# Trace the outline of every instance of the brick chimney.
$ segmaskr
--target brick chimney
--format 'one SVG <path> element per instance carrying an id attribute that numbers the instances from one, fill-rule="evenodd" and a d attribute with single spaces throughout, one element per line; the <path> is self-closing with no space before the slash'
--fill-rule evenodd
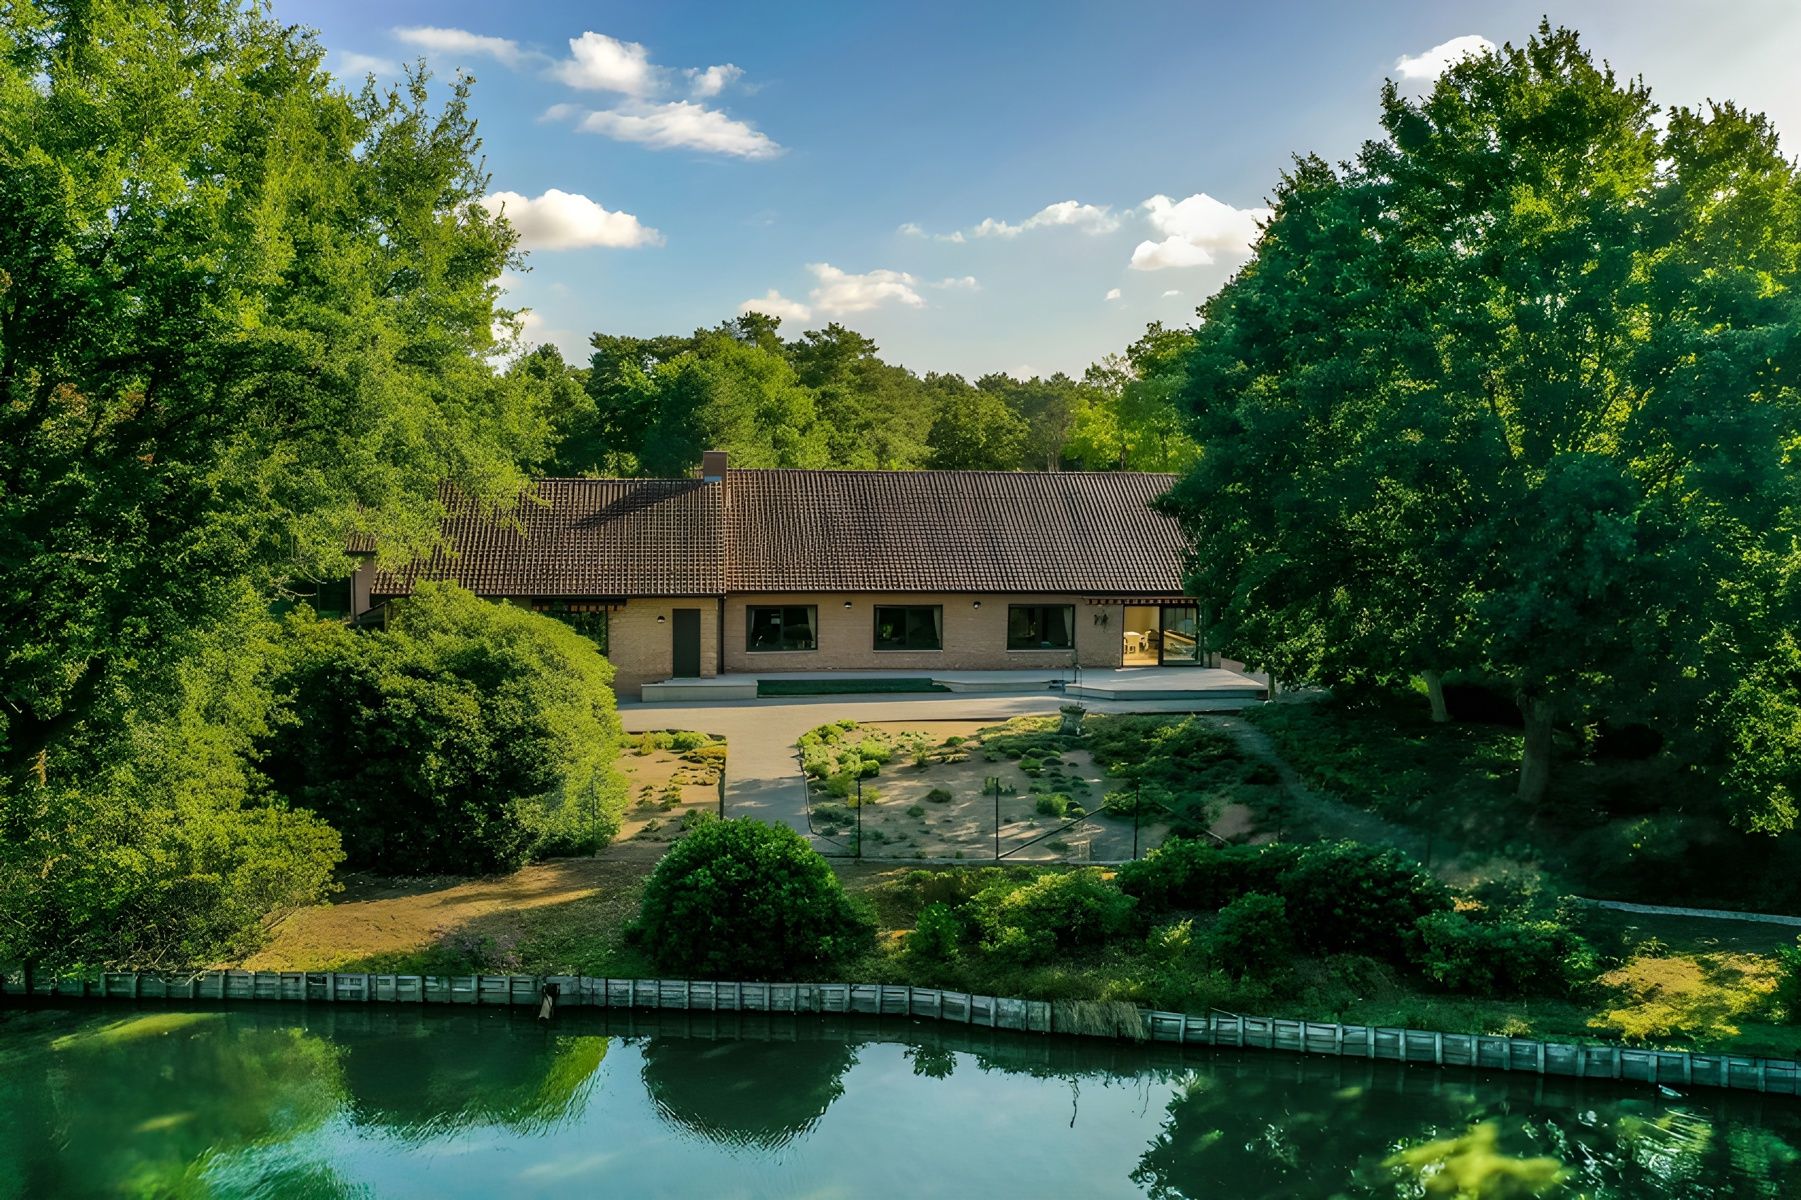
<path id="1" fill-rule="evenodd" d="M 714 450 L 702 452 L 701 476 L 704 483 L 718 483 L 723 481 L 727 468 L 727 452 Z"/>

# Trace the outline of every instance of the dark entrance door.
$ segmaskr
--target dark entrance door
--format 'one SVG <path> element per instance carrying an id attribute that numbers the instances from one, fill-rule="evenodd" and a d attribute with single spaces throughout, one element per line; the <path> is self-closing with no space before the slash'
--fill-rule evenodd
<path id="1" fill-rule="evenodd" d="M 700 609 L 674 609 L 673 614 L 673 675 L 678 678 L 699 678 L 701 671 L 700 626 Z"/>

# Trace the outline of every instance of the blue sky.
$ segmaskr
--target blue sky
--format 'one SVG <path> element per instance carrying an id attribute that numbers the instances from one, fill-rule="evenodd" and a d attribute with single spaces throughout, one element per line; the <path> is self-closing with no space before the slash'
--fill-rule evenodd
<path id="1" fill-rule="evenodd" d="M 1463 37 L 1523 41 L 1546 10 L 1544 3 L 1088 3 L 729 4 L 276 0 L 276 15 L 320 30 L 331 67 L 353 82 L 423 56 L 439 74 L 470 68 L 493 189 L 528 236 L 530 272 L 510 281 L 509 302 L 531 309 L 525 333 L 585 362 L 588 333 L 681 333 L 734 316 L 747 301 L 783 314 L 787 334 L 837 320 L 876 338 L 886 357 L 920 371 L 1070 373 L 1135 339 L 1150 320 L 1190 324 L 1195 306 L 1242 262 L 1255 217 L 1294 152 L 1345 158 L 1375 129 L 1377 91 L 1388 76 L 1424 87 L 1436 49 Z M 1792 147 L 1801 142 L 1801 4 L 1786 0 L 1679 3 L 1566 3 L 1549 12 L 1622 73 L 1642 75 L 1665 105 L 1729 97 L 1771 116 Z"/>

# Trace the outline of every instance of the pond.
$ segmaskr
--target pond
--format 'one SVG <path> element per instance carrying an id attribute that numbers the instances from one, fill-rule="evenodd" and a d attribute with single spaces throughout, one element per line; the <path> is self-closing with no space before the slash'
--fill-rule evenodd
<path id="1" fill-rule="evenodd" d="M 542 1028 L 523 1010 L 247 1006 L 198 1010 L 117 1007 L 0 1012 L 0 1197 L 157 1196 L 809 1196 L 1312 1198 L 1426 1196 L 1668 1198 L 1801 1196 L 1801 1102 L 1699 1091 L 1683 1096 L 1526 1076 L 1399 1068 L 1394 1064 L 1041 1037 L 887 1020 L 569 1011 Z"/>

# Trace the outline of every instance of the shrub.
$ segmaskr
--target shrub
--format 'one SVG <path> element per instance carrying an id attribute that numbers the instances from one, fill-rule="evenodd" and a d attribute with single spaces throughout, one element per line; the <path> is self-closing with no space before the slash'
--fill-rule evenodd
<path id="1" fill-rule="evenodd" d="M 668 744 L 670 749 L 677 752 L 687 752 L 697 750 L 710 744 L 713 739 L 708 734 L 691 731 L 670 731 Z"/>
<path id="2" fill-rule="evenodd" d="M 982 936 L 984 948 L 1017 961 L 1035 961 L 1058 949 L 1097 944 L 1128 927 L 1136 902 L 1109 883 L 1099 869 L 1090 868 L 1076 871 L 1041 874 L 1024 884 L 1010 879 L 991 884 L 970 900 L 969 911 Z"/>
<path id="3" fill-rule="evenodd" d="M 931 790 L 927 795 L 926 800 L 936 803 L 947 803 L 953 799 L 953 794 L 946 789 L 939 787 Z"/>
<path id="4" fill-rule="evenodd" d="M 261 745 L 264 770 L 276 790 L 295 807 L 314 811 L 340 832 L 350 864 L 391 873 L 514 870 L 534 854 L 589 852 L 611 839 L 626 801 L 625 783 L 612 767 L 622 739 L 614 707 L 612 669 L 591 640 L 555 619 L 479 598 L 451 584 L 424 584 L 401 603 L 387 629 L 360 632 L 298 616 L 289 620 L 285 664 L 274 685 L 285 711 Z"/>
<path id="5" fill-rule="evenodd" d="M 1591 978 L 1596 966 L 1593 952 L 1579 936 L 1558 921 L 1510 918 L 1472 919 L 1461 912 L 1435 912 L 1416 921 L 1421 940 L 1418 964 L 1428 977 L 1449 990 L 1482 995 L 1514 996 L 1532 993 L 1563 993 Z"/>
<path id="6" fill-rule="evenodd" d="M 658 863 L 644 889 L 633 937 L 663 970 L 703 977 L 777 978 L 832 963 L 869 946 L 874 924 L 854 907 L 828 863 L 798 833 L 784 826 L 737 819 L 704 823 L 671 849 Z"/>
<path id="7" fill-rule="evenodd" d="M 1775 955 L 1777 963 L 1778 973 L 1774 999 L 1781 1008 L 1780 1018 L 1793 1025 L 1801 1025 L 1801 938 L 1797 938 L 1796 946 L 1779 948 Z"/>
<path id="8" fill-rule="evenodd" d="M 926 811 L 922 804 L 913 804 L 908 807 L 907 811 L 907 815 L 911 817 L 918 818 L 923 817 Z"/>
<path id="9" fill-rule="evenodd" d="M 1279 877 L 1298 861 L 1301 849 L 1287 844 L 1218 847 L 1204 840 L 1172 837 L 1140 861 L 1122 865 L 1118 875 L 1120 887 L 1150 909 L 1188 908 L 1212 911 L 1251 891 L 1277 892 Z"/>
<path id="10" fill-rule="evenodd" d="M 1070 799 L 1067 795 L 1060 793 L 1039 796 L 1035 805 L 1035 811 L 1042 815 L 1052 816 L 1059 819 L 1064 819 L 1068 814 L 1070 806 Z"/>
<path id="11" fill-rule="evenodd" d="M 1193 919 L 1184 919 L 1180 921 L 1155 927 L 1146 938 L 1146 951 L 1154 958 L 1167 961 L 1183 958 L 1194 948 Z"/>
<path id="12" fill-rule="evenodd" d="M 915 921 L 915 927 L 906 937 L 903 950 L 909 959 L 938 963 L 953 961 L 958 955 L 965 930 L 963 921 L 948 904 L 933 901 L 921 909 Z"/>
<path id="13" fill-rule="evenodd" d="M 1293 949 L 1293 937 L 1288 921 L 1287 904 L 1282 897 L 1259 892 L 1248 892 L 1223 907 L 1207 938 L 1208 954 L 1217 964 L 1239 976 L 1251 973 L 1263 973 L 1290 961 Z"/>
<path id="14" fill-rule="evenodd" d="M 1363 953 L 1397 962 L 1411 961 L 1418 936 L 1415 926 L 1422 916 L 1451 909 L 1451 899 L 1447 888 L 1402 852 L 1350 842 L 1310 844 L 1277 882 L 1301 941 L 1311 949 L 1327 952 Z"/>
<path id="15" fill-rule="evenodd" d="M 683 814 L 680 820 L 679 825 L 682 830 L 690 832 L 709 823 L 717 822 L 720 818 L 716 812 L 710 809 L 691 809 Z"/>

